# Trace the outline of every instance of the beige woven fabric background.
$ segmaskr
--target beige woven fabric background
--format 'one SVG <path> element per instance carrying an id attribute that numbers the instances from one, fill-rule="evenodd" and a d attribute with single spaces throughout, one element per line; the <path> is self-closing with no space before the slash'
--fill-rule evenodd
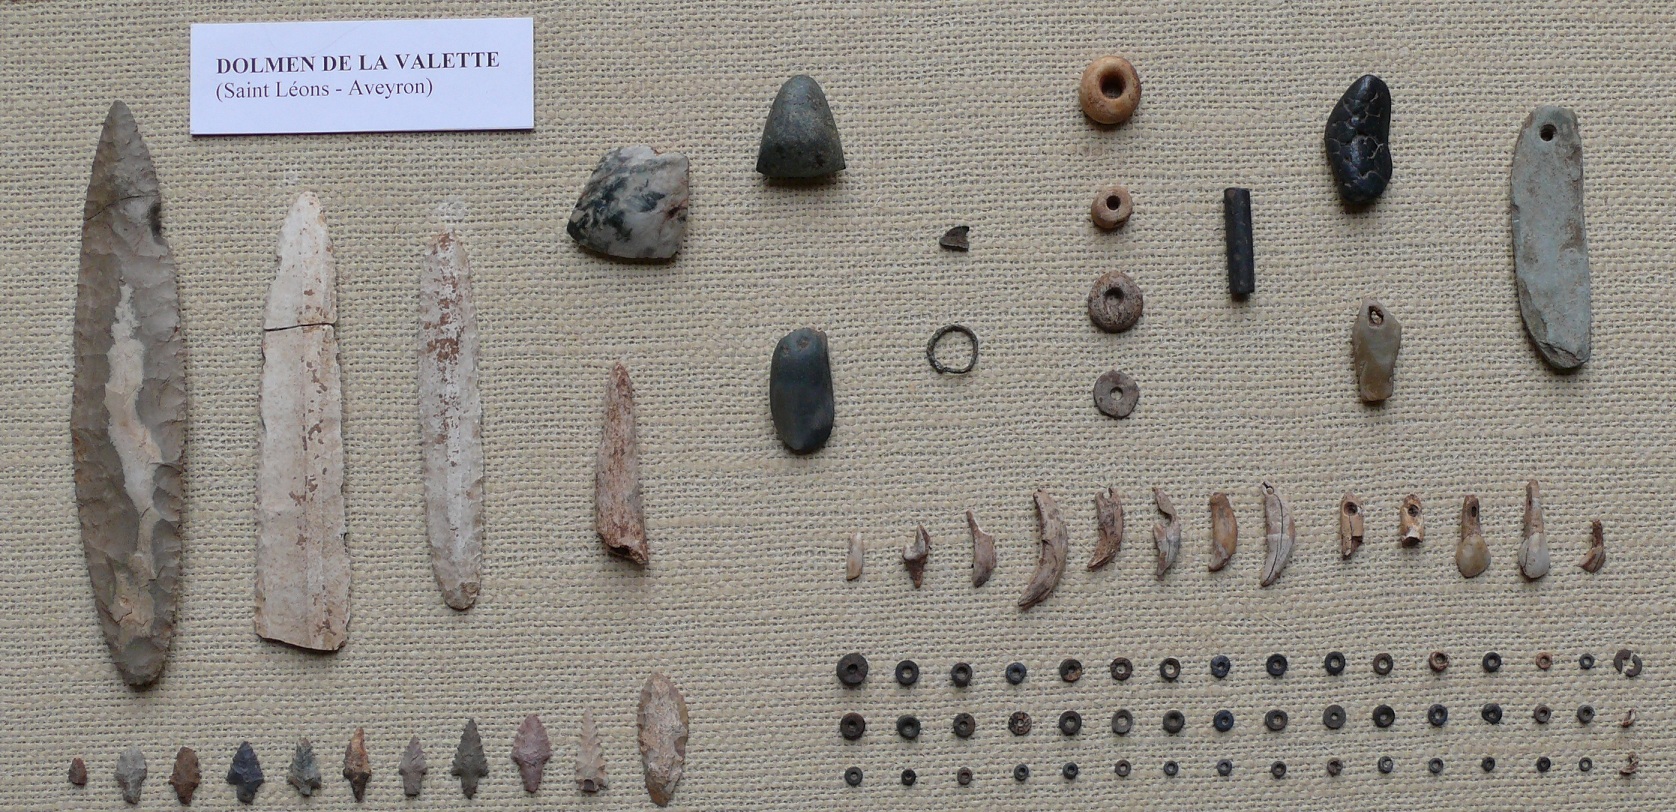
<path id="1" fill-rule="evenodd" d="M 634 746 L 634 699 L 647 673 L 662 668 L 686 690 L 693 724 L 687 775 L 672 806 L 685 809 L 1155 808 L 1452 810 L 1657 808 L 1675 801 L 1669 550 L 1676 448 L 1672 435 L 1671 192 L 1676 15 L 1657 2 L 1037 2 L 614 2 L 122 3 L 31 0 L 0 5 L 0 316 L 9 342 L 0 356 L 0 607 L 0 808 L 122 809 L 111 773 L 120 750 L 139 744 L 152 764 L 143 808 L 175 808 L 166 780 L 175 747 L 193 745 L 205 764 L 200 806 L 234 806 L 222 776 L 239 741 L 252 741 L 269 776 L 261 808 L 354 809 L 338 766 L 350 732 L 365 725 L 376 774 L 364 808 L 459 808 L 448 765 L 466 717 L 479 721 L 493 766 L 476 808 L 648 809 Z M 112 98 L 129 102 L 155 154 L 179 276 L 191 368 L 184 599 L 173 657 L 159 685 L 139 693 L 119 683 L 97 630 L 78 537 L 67 432 L 79 217 L 98 126 Z M 537 18 L 537 128 L 532 132 L 193 139 L 186 134 L 190 22 L 527 15 Z M 255 638 L 250 619 L 260 317 L 282 216 L 303 189 L 322 197 L 338 255 L 353 607 L 349 646 L 315 657 Z M 461 224 L 482 320 L 488 530 L 483 598 L 466 614 L 445 608 L 432 581 L 423 534 L 415 404 L 415 295 L 422 243 L 441 219 Z M 1529 347 L 1516 312 L 1505 180 L 1519 123 L 1539 103 L 1571 105 L 1581 120 L 1594 274 L 1594 359 L 1576 376 L 1553 375 Z M 669 266 L 620 265 L 581 253 L 563 232 L 576 193 L 605 149 L 644 142 L 691 157 L 693 198 L 686 248 Z M 618 359 L 635 375 L 653 563 L 643 574 L 606 557 L 591 530 L 591 477 L 606 370 Z M 1321 150 L 1322 122 L 1346 84 L 1365 71 L 1383 75 L 1395 93 L 1395 181 L 1372 211 L 1349 215 L 1336 203 Z M 802 71 L 824 82 L 851 167 L 828 186 L 769 187 L 751 170 L 764 115 L 780 81 Z M 765 398 L 769 354 L 781 334 L 809 323 L 831 335 L 839 424 L 825 451 L 794 459 L 774 440 Z M 1377 410 L 1356 402 L 1346 336 L 1358 299 L 1377 294 L 1406 324 L 1396 397 Z M 1099 129 L 1081 117 L 1073 91 L 1084 64 L 1108 51 L 1132 57 L 1146 86 L 1140 112 L 1125 128 Z M 1055 493 L 1073 532 L 1072 566 L 1052 599 L 1022 615 L 1013 603 L 1036 558 L 1031 492 Z M 1220 191 L 1248 185 L 1255 201 L 1258 295 L 1238 306 L 1225 295 Z M 1124 336 L 1095 332 L 1083 311 L 1088 285 L 1111 267 L 1129 270 L 1146 292 L 1146 317 Z M 1263 478 L 1293 503 L 1301 546 L 1278 585 L 1257 589 Z M 1556 571 L 1528 586 L 1513 571 L 1524 479 L 1543 481 Z M 558 752 L 540 796 L 524 795 L 508 758 L 513 729 L 531 711 L 544 717 Z M 1094 490 L 1115 485 L 1129 497 L 1129 541 L 1111 569 L 1088 574 Z M 570 782 L 576 722 L 585 707 L 599 718 L 612 774 L 609 792 L 587 799 Z M 979 332 L 983 359 L 971 376 L 936 377 L 922 355 L 930 332 L 954 320 Z M 1480 494 L 1494 568 L 1469 583 L 1451 565 L 1461 494 Z M 1187 530 L 1183 561 L 1160 583 L 1151 576 L 1152 485 L 1175 496 Z M 1205 572 L 1208 495 L 1232 494 L 1244 542 L 1228 571 Z M 1134 375 L 1145 393 L 1132 419 L 1112 422 L 1090 406 L 1092 380 L 1114 364 Z M 1336 556 L 1335 505 L 1347 487 L 1366 495 L 1370 544 L 1348 564 Z M 1085 213 L 1095 188 L 1116 179 L 1133 189 L 1137 212 L 1123 231 L 1097 234 Z M 328 786 L 306 805 L 282 781 L 294 742 L 314 739 Z M 999 537 L 1001 563 L 990 586 L 970 588 L 966 508 Z M 1415 553 L 1394 548 L 1396 504 L 1410 490 L 1427 498 L 1430 541 Z M 424 797 L 403 801 L 395 768 L 408 736 L 420 735 L 433 765 Z M 923 590 L 911 589 L 896 555 L 922 522 L 936 543 Z M 1606 522 L 1611 561 L 1594 577 L 1575 568 L 1592 518 Z M 837 685 L 832 663 L 851 649 L 871 656 L 875 677 L 858 692 Z M 863 580 L 842 580 L 844 540 L 858 530 L 872 546 Z M 1608 663 L 1620 645 L 1643 652 L 1648 672 L 1626 681 Z M 927 674 L 913 691 L 889 683 L 893 662 L 911 655 Z M 935 238 L 958 222 L 973 226 L 970 254 L 940 251 Z M 848 709 L 870 717 L 862 743 L 840 741 L 835 722 Z M 928 732 L 909 744 L 890 731 L 900 712 L 919 713 Z M 1072 741 L 1050 729 L 1066 708 L 1083 711 L 1088 729 Z M 1082 657 L 1091 675 L 1067 687 L 1052 672 L 1061 657 Z M 944 675 L 961 658 L 978 668 L 975 686 L 957 693 Z M 1017 708 L 1036 715 L 1038 732 L 1014 739 L 1003 722 Z M 1119 686 L 1103 668 L 1117 654 L 1136 660 L 1138 677 Z M 1188 663 L 1180 684 L 1159 683 L 1153 669 L 1168 654 Z M 962 709 L 978 715 L 978 736 L 954 740 L 948 719 Z M 1323 731 L 1318 715 L 1332 701 L 1350 709 L 1345 730 Z M 1188 713 L 1188 732 L 1166 738 L 1157 719 L 1169 707 Z M 1118 706 L 1139 717 L 1127 740 L 1105 732 Z M 1349 655 L 1350 670 L 1329 680 L 1318 664 L 1332 648 Z M 1205 664 L 1217 652 L 1235 658 L 1234 676 L 1214 683 Z M 1394 729 L 1374 730 L 1368 712 L 1383 701 L 1399 711 Z M 62 778 L 76 754 L 94 773 L 83 791 Z M 1379 650 L 1397 656 L 1397 673 L 1376 679 L 1367 664 Z M 1226 706 L 1240 719 L 1229 735 L 1210 731 L 1210 714 Z M 1442 678 L 1422 666 L 1434 647 L 1456 655 Z M 1264 656 L 1291 656 L 1285 680 L 1261 675 Z M 1261 730 L 1269 707 L 1292 713 L 1287 732 Z M 1017 689 L 1000 678 L 1013 659 L 1033 667 Z M 1452 707 L 1447 728 L 1423 723 L 1431 702 Z M 1477 720 L 1488 700 L 1507 708 L 1499 728 Z M 1476 664 L 1492 648 L 1509 664 L 1489 677 Z M 1615 774 L 1631 750 L 1645 765 L 1632 781 Z M 1585 729 L 1570 714 L 1586 701 L 1603 717 Z M 1529 719 L 1539 701 L 1557 708 L 1546 729 Z M 869 774 L 860 790 L 841 784 L 851 763 Z M 1542 648 L 1560 657 L 1548 674 L 1530 665 Z M 1021 761 L 1037 770 L 1027 785 L 1005 777 Z M 1084 767 L 1075 784 L 1055 776 L 1067 759 Z M 911 791 L 894 780 L 904 766 L 923 776 Z M 951 777 L 964 764 L 979 776 L 964 790 Z"/>

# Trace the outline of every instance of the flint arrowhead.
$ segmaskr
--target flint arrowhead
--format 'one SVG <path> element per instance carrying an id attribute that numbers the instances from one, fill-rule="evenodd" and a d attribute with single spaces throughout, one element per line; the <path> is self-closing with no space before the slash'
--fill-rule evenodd
<path id="1" fill-rule="evenodd" d="M 411 740 L 398 766 L 398 772 L 402 779 L 404 795 L 411 798 L 420 795 L 424 777 L 428 771 L 426 758 L 419 739 L 416 735 Z"/>
<path id="2" fill-rule="evenodd" d="M 483 532 L 484 463 L 481 442 L 481 404 L 478 388 L 478 339 L 469 263 L 453 229 L 445 229 L 430 242 L 422 274 L 420 296 L 419 405 L 427 528 L 434 574 L 447 606 L 463 611 L 473 606 L 480 592 Z"/>
<path id="3" fill-rule="evenodd" d="M 641 692 L 637 717 L 638 725 L 638 745 L 642 757 L 645 785 L 652 801 L 659 806 L 667 806 L 682 776 L 689 731 L 688 709 L 681 691 L 666 675 L 654 672 L 648 679 Z"/>
<path id="4" fill-rule="evenodd" d="M 119 756 L 114 774 L 124 800 L 130 804 L 139 804 L 143 784 L 147 776 L 147 765 L 143 754 L 137 747 L 131 746 Z M 185 803 L 190 803 L 190 792 L 187 793 Z"/>
<path id="5" fill-rule="evenodd" d="M 515 736 L 512 751 L 512 759 L 519 769 L 524 791 L 534 793 L 540 788 L 545 766 L 552 756 L 550 740 L 538 716 L 530 713 L 521 724 Z"/>
<path id="6" fill-rule="evenodd" d="M 190 805 L 201 780 L 200 762 L 195 750 L 189 747 L 181 747 L 177 752 L 169 782 L 173 788 L 179 802 L 183 805 Z"/>
<path id="7" fill-rule="evenodd" d="M 451 766 L 451 774 L 459 778 L 464 796 L 469 800 L 474 797 L 481 779 L 488 774 L 488 767 L 477 725 L 474 720 L 468 719 Z"/>
<path id="8" fill-rule="evenodd" d="M 175 261 L 161 234 L 159 187 L 149 152 L 126 105 L 116 101 L 108 113 L 95 155 L 85 206 L 75 322 L 75 360 L 71 412 L 75 484 L 83 544 L 100 625 L 118 671 L 127 683 L 138 688 L 156 681 L 164 666 L 173 636 L 181 579 L 182 456 L 186 423 L 185 346 L 181 336 Z"/>
<path id="9" fill-rule="evenodd" d="M 687 225 L 689 193 L 689 160 L 681 153 L 660 154 L 649 146 L 639 145 L 607 151 L 584 187 L 568 222 L 567 233 L 583 247 L 610 256 L 635 259 L 669 259 L 681 249 Z"/>
<path id="10" fill-rule="evenodd" d="M 287 776 L 287 781 L 302 795 L 306 797 L 311 796 L 322 787 L 322 777 L 311 743 L 308 739 L 304 739 L 296 746 Z"/>
<path id="11" fill-rule="evenodd" d="M 371 777 L 370 759 L 366 749 L 364 728 L 356 728 L 346 749 L 342 771 L 343 776 L 350 784 L 356 802 L 363 802 L 366 789 Z"/>
<path id="12" fill-rule="evenodd" d="M 227 782 L 234 785 L 237 798 L 242 804 L 252 804 L 260 787 L 264 783 L 265 778 L 258 759 L 250 743 L 246 741 L 240 744 L 226 777 Z"/>
<path id="13" fill-rule="evenodd" d="M 584 711 L 581 724 L 576 767 L 576 781 L 581 792 L 589 794 L 597 793 L 607 787 L 606 765 L 601 744 L 594 719 L 590 711 Z"/>
<path id="14" fill-rule="evenodd" d="M 1512 170 L 1511 218 L 1518 299 L 1526 330 L 1542 357 L 1557 370 L 1568 371 L 1582 366 L 1591 354 L 1591 284 L 1583 203 L 1583 159 L 1576 115 L 1566 108 L 1543 106 L 1532 112 L 1525 122 L 1515 148 Z"/>
<path id="15" fill-rule="evenodd" d="M 335 651 L 347 641 L 351 568 L 345 540 L 344 467 L 341 431 L 342 397 L 335 328 L 335 274 L 332 249 L 318 199 L 310 192 L 298 197 L 280 233 L 278 273 L 270 290 L 262 342 L 264 360 L 256 490 L 257 541 L 254 624 L 259 636 L 311 650 Z"/>
<path id="16" fill-rule="evenodd" d="M 843 170 L 846 165 L 840 137 L 824 91 L 815 79 L 805 74 L 789 78 L 781 87 L 772 104 L 762 135 L 756 169 L 766 177 L 791 179 L 823 177 Z"/>

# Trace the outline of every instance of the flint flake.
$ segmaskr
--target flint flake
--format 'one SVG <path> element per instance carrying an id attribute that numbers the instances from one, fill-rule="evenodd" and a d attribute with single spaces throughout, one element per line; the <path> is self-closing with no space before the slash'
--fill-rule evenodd
<path id="1" fill-rule="evenodd" d="M 583 247 L 608 256 L 635 259 L 670 259 L 681 249 L 687 225 L 689 194 L 689 161 L 684 155 L 672 152 L 661 154 L 649 146 L 639 145 L 607 151 L 585 186 L 567 224 L 567 233 Z"/>

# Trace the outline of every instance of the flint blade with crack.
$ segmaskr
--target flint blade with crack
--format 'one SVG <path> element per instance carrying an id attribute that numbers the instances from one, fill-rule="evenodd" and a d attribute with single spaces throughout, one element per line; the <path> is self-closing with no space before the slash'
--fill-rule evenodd
<path id="1" fill-rule="evenodd" d="M 149 151 L 128 108 L 119 101 L 111 106 L 96 149 L 84 211 L 74 334 L 75 363 L 71 407 L 74 478 L 82 540 L 101 629 L 120 676 L 132 687 L 148 686 L 161 675 L 173 637 L 181 585 L 182 456 L 187 422 L 186 352 L 181 330 L 175 260 L 161 234 L 159 186 Z"/>
<path id="2" fill-rule="evenodd" d="M 344 464 L 341 429 L 342 395 L 335 328 L 335 271 L 332 248 L 318 198 L 305 192 L 296 201 L 280 232 L 278 271 L 269 293 L 262 343 L 264 362 L 260 401 L 259 462 L 256 484 L 257 543 L 254 622 L 257 635 L 310 650 L 335 651 L 347 642 L 351 568 L 345 539 Z"/>

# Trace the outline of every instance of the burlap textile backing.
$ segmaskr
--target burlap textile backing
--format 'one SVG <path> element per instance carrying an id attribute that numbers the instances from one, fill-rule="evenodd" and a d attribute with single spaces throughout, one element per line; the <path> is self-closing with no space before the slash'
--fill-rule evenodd
<path id="1" fill-rule="evenodd" d="M 493 765 L 476 808 L 648 809 L 633 736 L 636 693 L 651 670 L 670 673 L 691 703 L 690 755 L 675 809 L 1653 809 L 1675 800 L 1671 691 L 1672 373 L 1670 159 L 1675 18 L 1660 3 L 839 2 L 307 3 L 303 4 L 27 2 L 0 5 L 0 320 L 8 340 L 0 356 L 0 713 L 0 807 L 123 809 L 111 774 L 118 753 L 138 744 L 152 763 L 143 808 L 176 808 L 166 780 L 175 747 L 195 746 L 205 766 L 199 806 L 234 806 L 222 777 L 240 740 L 252 741 L 270 778 L 256 804 L 271 809 L 460 808 L 447 766 L 467 717 L 479 723 Z M 67 426 L 80 213 L 99 122 L 113 98 L 130 104 L 154 152 L 180 277 L 191 372 L 184 600 L 172 659 L 159 685 L 137 692 L 120 684 L 98 632 L 78 537 Z M 188 26 L 191 22 L 534 15 L 537 41 L 537 126 L 533 132 L 209 138 L 187 136 Z M 318 657 L 257 639 L 250 620 L 260 320 L 283 214 L 304 189 L 322 198 L 338 257 L 353 612 L 347 648 Z M 416 413 L 416 296 L 422 244 L 442 221 L 457 223 L 473 265 L 482 336 L 488 527 L 482 600 L 464 614 L 442 605 L 425 550 Z M 1530 348 L 1516 310 L 1506 182 L 1513 140 L 1531 107 L 1570 105 L 1581 121 L 1594 278 L 1594 357 L 1578 375 L 1554 375 Z M 582 253 L 563 232 L 578 190 L 605 150 L 642 142 L 692 159 L 691 230 L 675 263 L 627 266 Z M 592 530 L 592 471 L 606 372 L 621 359 L 637 385 L 652 564 L 644 573 L 606 557 Z M 1346 212 L 1333 194 L 1320 140 L 1325 117 L 1350 80 L 1368 71 L 1387 79 L 1395 96 L 1395 181 L 1371 211 Z M 752 169 L 763 117 L 780 81 L 804 71 L 822 80 L 842 132 L 850 168 L 829 185 L 769 186 Z M 774 439 L 766 401 L 769 354 L 781 334 L 809 324 L 831 336 L 839 426 L 823 452 L 794 459 Z M 1396 396 L 1380 409 L 1356 401 L 1347 332 L 1362 296 L 1378 296 L 1406 325 Z M 1133 58 L 1146 87 L 1139 114 L 1124 128 L 1093 127 L 1077 109 L 1075 83 L 1088 60 L 1111 51 Z M 1054 493 L 1072 531 L 1072 564 L 1054 597 L 1025 614 L 1014 603 L 1037 557 L 1032 492 Z M 1226 296 L 1220 194 L 1230 184 L 1253 189 L 1259 292 L 1243 305 Z M 1296 512 L 1300 549 L 1279 584 L 1260 590 L 1262 480 L 1277 486 Z M 1091 328 L 1083 302 L 1096 275 L 1127 269 L 1146 292 L 1145 318 L 1123 336 Z M 1543 482 L 1555 574 L 1528 586 L 1513 569 L 1526 478 Z M 530 712 L 544 717 L 558 752 L 539 796 L 524 795 L 508 757 L 516 724 Z M 1127 495 L 1129 536 L 1114 566 L 1089 574 L 1094 491 L 1111 485 Z M 608 792 L 584 798 L 570 781 L 577 721 L 585 708 L 599 718 L 611 774 Z M 983 358 L 972 375 L 940 378 L 925 363 L 925 340 L 949 321 L 979 334 Z M 1480 495 L 1493 569 L 1466 582 L 1451 563 L 1462 495 Z M 1153 578 L 1151 487 L 1164 488 L 1183 510 L 1184 558 L 1162 582 Z M 1207 573 L 1208 496 L 1230 493 L 1242 528 L 1240 552 L 1224 573 Z M 1093 379 L 1115 365 L 1141 382 L 1140 408 L 1120 423 L 1091 408 Z M 1134 190 L 1135 216 L 1121 232 L 1096 233 L 1086 213 L 1095 189 L 1117 179 Z M 1369 544 L 1349 563 L 1338 559 L 1335 508 L 1347 488 L 1367 498 Z M 364 725 L 376 775 L 361 808 L 337 774 L 345 741 Z M 305 805 L 282 780 L 293 744 L 314 739 L 327 787 Z M 1000 564 L 989 586 L 970 587 L 966 509 L 999 537 Z M 1425 497 L 1429 542 L 1416 552 L 1395 548 L 1397 503 L 1408 491 Z M 431 755 L 426 794 L 404 801 L 395 764 L 413 734 Z M 898 552 L 922 522 L 935 543 L 923 589 L 910 588 Z M 1595 518 L 1605 521 L 1610 563 L 1593 577 L 1575 567 Z M 861 690 L 841 688 L 832 665 L 852 649 L 870 656 L 875 674 Z M 862 580 L 843 581 L 844 543 L 857 530 L 871 546 Z M 1620 646 L 1643 653 L 1647 672 L 1630 681 L 1609 666 Z M 970 254 L 939 250 L 936 238 L 952 224 L 972 226 Z M 851 709 L 870 719 L 862 742 L 841 741 L 836 720 Z M 896 688 L 890 669 L 909 656 L 926 672 L 918 688 Z M 918 713 L 927 731 L 914 743 L 893 734 L 898 714 Z M 86 757 L 94 780 L 77 791 L 63 777 L 72 756 Z M 1090 674 L 1068 686 L 1054 672 L 1062 657 L 1081 657 Z M 958 659 L 977 668 L 973 687 L 953 690 L 945 675 Z M 1005 717 L 1022 708 L 1037 718 L 1030 736 L 1006 734 Z M 1115 684 L 1105 669 L 1115 655 L 1135 660 L 1137 677 Z M 1186 712 L 1187 731 L 1168 737 L 1157 722 L 1168 708 Z M 1052 729 L 1067 708 L 1087 719 L 1074 739 Z M 948 733 L 957 711 L 978 717 L 972 740 Z M 1107 730 L 1120 706 L 1138 718 L 1126 739 Z M 1181 682 L 1158 680 L 1158 659 L 1184 660 Z M 1319 718 L 1336 701 L 1351 721 L 1334 733 Z M 1441 677 L 1423 665 L 1434 648 L 1455 656 Z M 1284 733 L 1262 729 L 1268 708 L 1291 714 Z M 1293 666 L 1277 681 L 1261 665 L 1277 651 Z M 1342 677 L 1321 672 L 1329 650 L 1349 657 Z M 1012 660 L 1032 668 L 1021 687 L 1001 679 Z M 1388 731 L 1368 721 L 1381 702 L 1397 710 Z M 1207 661 L 1232 656 L 1233 675 L 1213 681 Z M 1446 727 L 1425 724 L 1431 703 L 1452 709 Z M 1397 668 L 1381 679 L 1368 664 L 1384 650 Z M 1508 664 L 1491 676 L 1477 662 L 1492 649 Z M 1236 713 L 1233 732 L 1210 729 L 1220 708 Z M 1486 702 L 1506 708 L 1498 727 L 1479 720 Z M 1643 764 L 1632 780 L 1616 774 L 1631 751 Z M 850 764 L 867 770 L 858 790 L 840 780 Z M 1601 714 L 1585 727 L 1572 714 L 1585 702 Z"/>

